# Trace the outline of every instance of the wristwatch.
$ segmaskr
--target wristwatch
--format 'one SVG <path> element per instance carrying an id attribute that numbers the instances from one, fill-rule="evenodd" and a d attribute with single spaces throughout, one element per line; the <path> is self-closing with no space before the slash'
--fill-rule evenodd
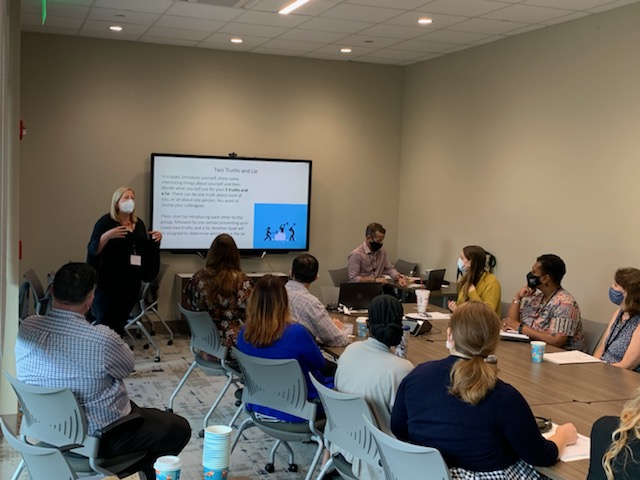
<path id="1" fill-rule="evenodd" d="M 520 323 L 517 330 L 519 334 L 522 334 L 522 332 L 524 324 L 521 321 Z"/>

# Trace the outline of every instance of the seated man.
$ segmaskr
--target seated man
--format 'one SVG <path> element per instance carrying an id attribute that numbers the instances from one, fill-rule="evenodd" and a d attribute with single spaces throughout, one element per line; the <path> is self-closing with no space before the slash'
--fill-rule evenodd
<path id="1" fill-rule="evenodd" d="M 546 254 L 539 257 L 527 276 L 527 285 L 521 288 L 514 297 L 508 313 L 508 317 L 503 320 L 503 326 L 525 334 L 534 340 L 544 341 L 549 344 L 570 350 L 584 350 L 585 346 L 580 311 L 577 303 L 571 294 L 562 288 L 561 281 L 566 272 L 565 264 L 561 258 L 552 254 Z"/>
<path id="2" fill-rule="evenodd" d="M 117 333 L 103 325 L 92 325 L 84 318 L 93 301 L 96 282 L 96 272 L 93 267 L 82 263 L 70 263 L 65 265 L 56 273 L 53 285 L 53 309 L 45 316 L 31 316 L 21 322 L 15 348 L 17 376 L 24 383 L 47 387 L 65 387 L 70 388 L 86 412 L 90 435 L 133 412 L 140 414 L 143 420 L 128 431 L 118 430 L 118 437 L 102 437 L 100 456 L 110 457 L 138 450 L 149 452 L 142 460 L 130 467 L 131 471 L 142 470 L 149 479 L 155 478 L 153 464 L 156 458 L 163 455 L 178 455 L 190 439 L 191 431 L 188 421 L 178 415 L 155 409 L 139 407 L 129 400 L 123 380 L 134 370 L 135 363 L 132 351 Z"/>
<path id="3" fill-rule="evenodd" d="M 289 301 L 292 319 L 305 327 L 308 332 L 322 344 L 329 346 L 343 346 L 349 343 L 347 335 L 343 331 L 343 326 L 340 320 L 331 318 L 321 301 L 309 292 L 309 285 L 316 280 L 319 267 L 317 259 L 310 254 L 301 254 L 294 259 L 292 266 L 291 278 L 285 285 Z"/>
<path id="4" fill-rule="evenodd" d="M 366 228 L 366 237 L 364 242 L 350 253 L 348 257 L 348 272 L 349 282 L 353 283 L 364 282 L 371 282 L 388 283 L 384 275 L 390 276 L 394 281 L 402 286 L 406 286 L 407 282 L 406 278 L 398 272 L 390 261 L 386 252 L 382 247 L 386 231 L 379 223 L 371 223 Z"/>
<path id="5" fill-rule="evenodd" d="M 343 392 L 362 396 L 367 402 L 381 430 L 390 433 L 390 419 L 397 391 L 401 382 L 413 369 L 411 362 L 394 354 L 390 349 L 401 342 L 403 332 L 402 327 L 403 309 L 398 300 L 388 295 L 381 295 L 374 298 L 369 309 L 368 324 L 371 336 L 366 340 L 355 342 L 348 346 L 339 358 L 335 381 L 336 389 Z M 340 452 L 351 463 L 354 475 L 361 480 L 377 479 L 381 477 L 378 470 L 356 459 L 351 455 L 332 446 L 332 452 Z"/>

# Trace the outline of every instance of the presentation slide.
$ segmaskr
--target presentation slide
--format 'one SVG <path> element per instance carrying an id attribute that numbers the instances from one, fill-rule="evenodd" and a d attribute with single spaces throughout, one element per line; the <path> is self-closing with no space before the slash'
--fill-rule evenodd
<path id="1" fill-rule="evenodd" d="M 240 250 L 308 250 L 309 203 L 310 199 L 311 160 L 238 159 L 221 157 L 201 157 L 182 155 L 152 154 L 152 227 L 163 232 L 162 249 L 174 251 L 207 251 L 214 237 L 225 232 L 233 236 Z"/>

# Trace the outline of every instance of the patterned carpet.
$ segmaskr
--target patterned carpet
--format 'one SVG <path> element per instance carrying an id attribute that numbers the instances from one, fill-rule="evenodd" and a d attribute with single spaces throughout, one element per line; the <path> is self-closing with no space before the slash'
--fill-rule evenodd
<path id="1" fill-rule="evenodd" d="M 164 409 L 173 390 L 193 360 L 189 347 L 189 337 L 182 335 L 176 337 L 172 346 L 167 345 L 168 336 L 158 334 L 154 338 L 161 352 L 161 363 L 153 362 L 154 350 L 142 350 L 142 341 L 138 340 L 135 346 L 136 370 L 126 381 L 130 398 L 140 406 Z M 231 457 L 231 478 L 240 477 L 254 479 L 284 480 L 303 479 L 313 456 L 316 444 L 291 444 L 300 470 L 296 473 L 288 472 L 286 449 L 278 449 L 275 465 L 275 472 L 270 474 L 263 469 L 274 441 L 255 428 L 246 431 Z M 181 480 L 203 480 L 203 474 L 201 465 L 203 440 L 198 437 L 204 417 L 224 383 L 225 377 L 208 376 L 195 368 L 174 402 L 174 412 L 188 419 L 192 428 L 192 439 L 180 456 L 183 462 Z M 232 385 L 209 421 L 209 425 L 228 423 L 236 410 L 234 393 L 235 389 Z M 2 439 L 0 443 L 0 478 L 10 478 L 19 460 L 17 453 Z M 25 480 L 30 477 L 24 472 L 19 478 Z M 238 425 L 246 417 L 243 412 L 238 421 Z"/>

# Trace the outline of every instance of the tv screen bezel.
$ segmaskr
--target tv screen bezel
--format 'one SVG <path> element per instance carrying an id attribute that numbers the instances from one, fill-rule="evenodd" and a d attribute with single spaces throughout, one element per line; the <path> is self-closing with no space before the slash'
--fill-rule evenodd
<path id="1" fill-rule="evenodd" d="M 308 163 L 307 206 L 306 239 L 305 246 L 301 248 L 265 249 L 243 248 L 238 248 L 240 255 L 246 257 L 264 256 L 266 254 L 286 254 L 292 252 L 308 252 L 310 244 L 311 195 L 312 183 L 312 160 L 302 159 L 271 158 L 265 157 L 252 157 L 238 156 L 234 154 L 224 155 L 208 155 L 165 153 L 153 152 L 150 156 L 151 169 L 150 174 L 150 229 L 153 229 L 153 225 L 155 176 L 155 157 L 172 157 L 184 159 L 194 158 L 201 159 L 232 161 L 261 161 L 268 162 L 273 161 L 287 163 Z M 175 254 L 196 254 L 204 257 L 209 248 L 209 244 L 204 248 L 185 248 L 181 249 L 171 248 L 163 248 L 161 242 L 160 247 L 160 252 L 169 252 Z"/>

